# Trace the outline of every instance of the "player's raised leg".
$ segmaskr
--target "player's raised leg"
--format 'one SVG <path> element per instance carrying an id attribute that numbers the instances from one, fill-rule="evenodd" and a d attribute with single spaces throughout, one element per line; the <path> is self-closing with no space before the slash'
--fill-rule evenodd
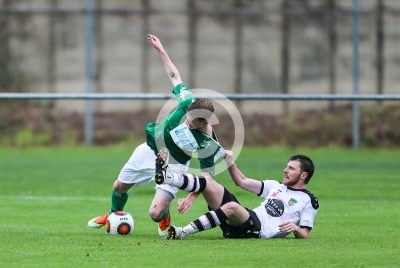
<path id="1" fill-rule="evenodd" d="M 169 154 L 168 149 L 164 148 L 162 148 L 157 155 L 156 159 L 155 168 L 156 169 L 155 174 L 155 182 L 158 184 L 163 184 L 166 176 L 166 173 L 168 169 Z"/>
<path id="2" fill-rule="evenodd" d="M 161 184 L 166 184 L 174 186 L 184 191 L 189 192 L 201 192 L 205 189 L 206 185 L 206 180 L 204 176 L 198 176 L 191 174 L 182 174 L 175 171 L 169 168 L 167 162 L 169 158 L 169 154 L 168 149 L 164 148 L 159 151 L 156 160 L 156 167 L 155 182 L 160 185 Z"/>

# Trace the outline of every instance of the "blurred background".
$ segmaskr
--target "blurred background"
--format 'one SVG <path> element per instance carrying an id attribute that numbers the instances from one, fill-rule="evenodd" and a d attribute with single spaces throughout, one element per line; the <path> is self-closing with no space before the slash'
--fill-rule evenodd
<path id="1" fill-rule="evenodd" d="M 88 77 L 91 82 L 89 91 L 96 93 L 170 93 L 171 86 L 159 56 L 147 42 L 146 33 L 157 35 L 180 72 L 184 82 L 191 88 L 205 88 L 224 93 L 343 94 L 352 94 L 354 90 L 354 67 L 357 62 L 357 82 L 360 94 L 398 94 L 400 77 L 400 2 L 393 0 L 278 0 L 274 1 L 244 0 L 217 1 L 209 0 L 36 0 L 1 0 L 0 5 L 0 92 L 88 93 Z M 4 134 L 2 144 L 17 144 L 15 137 L 27 128 L 31 132 L 26 139 L 45 144 L 68 132 L 80 142 L 84 139 L 81 128 L 87 102 L 80 100 L 26 100 L 16 101 L 0 100 L 0 131 L 4 131 L 31 116 L 30 125 Z M 351 145 L 351 119 L 349 114 L 339 114 L 339 118 L 345 118 L 344 122 L 327 116 L 350 105 L 348 101 L 236 101 L 238 107 L 251 125 L 245 127 L 265 140 L 264 133 L 269 132 L 271 141 L 256 141 L 257 144 L 267 144 L 275 139 L 287 144 L 289 138 L 282 140 L 291 122 L 317 116 L 316 109 L 327 111 L 321 122 L 314 118 L 315 125 L 309 125 L 307 129 L 327 127 L 339 124 L 338 135 L 344 135 L 338 144 Z M 120 134 L 134 129 L 142 132 L 146 120 L 155 120 L 156 116 L 149 111 L 159 109 L 166 101 L 148 100 L 95 100 L 94 104 L 95 118 L 95 143 L 108 143 L 113 135 L 104 131 L 121 127 Z M 384 111 L 386 105 L 397 104 L 393 102 L 362 102 L 367 111 L 376 106 L 381 107 L 370 118 L 362 119 L 361 127 L 363 142 L 368 145 L 381 146 L 380 135 L 390 132 L 389 136 L 397 143 L 400 139 L 400 130 L 376 125 L 380 117 L 389 118 L 389 126 L 398 119 L 398 112 L 393 113 L 393 106 Z M 52 138 L 32 138 L 43 129 L 60 132 Z M 284 118 L 283 122 L 272 118 L 267 123 L 265 115 L 286 116 L 291 114 L 308 118 Z M 10 119 L 21 111 L 21 107 L 36 107 L 17 119 Z M 354 53 L 355 32 L 357 37 L 358 59 Z M 58 124 L 71 120 L 68 126 L 54 126 L 55 120 Z M 317 144 L 333 142 L 331 137 Z M 50 121 L 44 128 L 38 124 Z M 42 113 L 45 108 L 53 114 Z M 355 14 L 359 24 L 355 27 Z M 62 143 L 66 137 L 57 139 Z M 359 3 L 355 11 L 355 2 Z M 140 115 L 131 115 L 134 111 Z M 367 125 L 372 119 L 373 125 Z"/>

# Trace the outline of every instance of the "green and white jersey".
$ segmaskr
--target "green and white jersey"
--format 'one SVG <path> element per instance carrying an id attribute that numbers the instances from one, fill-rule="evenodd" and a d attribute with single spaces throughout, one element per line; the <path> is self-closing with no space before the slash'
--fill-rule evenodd
<path id="1" fill-rule="evenodd" d="M 163 120 L 158 123 L 151 122 L 146 125 L 146 134 L 148 146 L 157 154 L 162 147 L 167 147 L 170 153 L 170 163 L 175 163 L 186 164 L 192 158 L 192 154 L 197 151 L 201 169 L 209 172 L 213 174 L 215 162 L 225 154 L 224 150 L 220 145 L 214 131 L 212 137 L 201 131 L 196 129 L 189 129 L 185 123 L 186 117 L 186 112 L 191 103 L 195 100 L 193 93 L 182 83 L 171 89 L 178 102 L 178 107 Z"/>

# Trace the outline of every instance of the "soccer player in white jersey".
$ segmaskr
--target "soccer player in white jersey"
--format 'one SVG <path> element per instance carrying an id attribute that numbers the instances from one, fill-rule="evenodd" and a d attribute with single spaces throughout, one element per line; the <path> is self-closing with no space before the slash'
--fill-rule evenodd
<path id="1" fill-rule="evenodd" d="M 261 181 L 248 178 L 241 172 L 233 161 L 233 153 L 227 150 L 225 159 L 231 176 L 236 185 L 259 196 L 264 199 L 259 206 L 251 210 L 241 205 L 234 195 L 223 186 L 218 183 L 206 174 L 206 187 L 201 191 L 209 207 L 209 211 L 184 227 L 171 226 L 168 231 L 167 239 L 181 239 L 189 235 L 219 226 L 222 230 L 224 238 L 271 238 L 284 237 L 292 233 L 297 238 L 309 238 L 319 206 L 317 198 L 310 192 L 305 189 L 314 172 L 314 164 L 309 157 L 302 155 L 295 155 L 290 158 L 288 163 L 283 171 L 284 175 L 282 182 L 267 180 Z M 169 169 L 164 163 L 162 175 L 159 175 L 158 183 L 163 179 L 163 183 L 173 185 L 184 191 L 193 191 L 194 180 L 197 176 L 186 174 L 179 174 Z M 178 200 L 178 209 L 179 213 L 187 213 L 187 208 L 184 201 Z M 168 150 L 162 150 L 165 155 Z"/>
<path id="2" fill-rule="evenodd" d="M 93 218 L 87 223 L 90 228 L 99 228 L 105 225 L 109 213 L 123 210 L 127 202 L 130 188 L 147 185 L 154 179 L 156 155 L 161 148 L 167 146 L 171 156 L 169 163 L 171 170 L 182 173 L 187 172 L 192 153 L 197 152 L 202 172 L 212 175 L 215 163 L 218 158 L 224 156 L 225 152 L 219 144 L 209 120 L 213 115 L 214 109 L 212 103 L 206 99 L 197 99 L 182 81 L 179 73 L 157 37 L 149 34 L 147 38 L 149 42 L 157 50 L 164 64 L 165 69 L 174 87 L 172 91 L 178 103 L 178 107 L 159 123 L 150 122 L 146 126 L 146 142 L 138 146 L 122 169 L 117 179 L 114 183 L 111 198 L 111 208 L 106 214 Z M 149 214 L 153 221 L 158 222 L 158 231 L 160 236 L 166 236 L 170 222 L 169 206 L 178 191 L 175 186 L 165 185 L 157 185 L 155 194 L 149 210 Z M 199 193 L 191 193 L 184 199 L 187 206 L 191 206 Z M 199 179 L 198 185 L 202 190 L 205 185 L 205 180 Z"/>

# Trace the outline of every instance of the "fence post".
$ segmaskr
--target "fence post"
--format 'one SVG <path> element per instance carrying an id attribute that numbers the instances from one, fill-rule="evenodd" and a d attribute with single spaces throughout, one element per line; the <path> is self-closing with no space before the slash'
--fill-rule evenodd
<path id="1" fill-rule="evenodd" d="M 384 73 L 384 37 L 385 39 L 384 32 L 384 24 L 383 19 L 384 7 L 383 0 L 377 0 L 376 13 L 376 60 L 377 82 L 377 94 L 381 94 L 383 93 Z"/>
<path id="2" fill-rule="evenodd" d="M 196 7 L 196 0 L 187 0 L 187 7 L 189 12 L 188 15 L 188 58 L 189 78 L 188 82 L 189 87 L 193 88 L 197 88 L 196 81 L 196 75 L 197 57 L 196 53 L 197 49 L 197 30 L 198 26 L 197 25 L 198 15 L 194 11 Z"/>
<path id="3" fill-rule="evenodd" d="M 335 94 L 336 92 L 336 65 L 337 39 L 337 35 L 335 27 L 336 25 L 336 5 L 335 0 L 329 0 L 328 5 L 328 6 L 330 10 L 328 31 L 329 47 L 329 57 L 328 61 L 329 67 L 328 65 L 329 71 L 329 93 L 331 94 Z M 332 112 L 335 106 L 334 101 L 329 101 L 329 108 Z"/>
<path id="4" fill-rule="evenodd" d="M 103 38 L 103 31 L 102 27 L 103 19 L 103 14 L 101 11 L 103 7 L 103 0 L 95 0 L 95 6 L 97 10 L 94 16 L 94 23 L 93 28 L 95 40 L 95 44 L 94 49 L 95 53 L 94 78 L 93 76 L 94 81 L 95 91 L 98 93 L 103 93 L 103 85 L 102 81 L 104 61 L 103 60 L 103 45 L 104 47 Z M 102 111 L 103 102 L 97 101 L 96 100 L 94 110 L 97 111 Z"/>
<path id="5" fill-rule="evenodd" d="M 86 43 L 86 93 L 93 93 L 93 59 L 92 55 L 93 51 L 93 0 L 86 0 L 86 25 L 85 29 Z M 85 131 L 84 135 L 85 139 L 85 143 L 87 146 L 91 146 L 93 142 L 93 100 L 86 100 L 86 107 L 84 127 Z"/>
<path id="6" fill-rule="evenodd" d="M 282 24 L 281 33 L 282 37 L 281 46 L 281 91 L 284 95 L 289 93 L 289 78 L 290 58 L 289 54 L 290 32 L 290 15 L 287 14 L 287 10 L 289 6 L 289 0 L 283 0 L 281 8 Z M 283 100 L 283 113 L 288 114 L 289 110 L 288 102 Z"/>
<path id="7" fill-rule="evenodd" d="M 359 0 L 353 0 L 353 94 L 358 96 L 359 92 L 359 12 L 360 14 L 359 5 Z M 353 101 L 353 142 L 353 148 L 356 149 L 359 147 L 360 139 L 360 135 L 359 131 L 360 127 L 359 117 L 359 101 Z"/>
<path id="8" fill-rule="evenodd" d="M 48 64 L 47 69 L 48 67 L 48 90 L 51 94 L 56 92 L 55 87 L 55 76 L 57 72 L 56 71 L 56 59 L 55 55 L 56 47 L 55 49 L 56 44 L 55 39 L 55 31 L 56 15 L 54 11 L 56 9 L 57 5 L 57 0 L 50 0 L 51 7 L 53 11 L 49 15 L 49 35 L 48 44 L 49 48 L 48 49 L 49 53 Z M 54 106 L 54 100 L 50 100 L 47 104 L 49 108 L 53 108 Z"/>
<path id="9" fill-rule="evenodd" d="M 243 52 L 243 28 L 244 20 L 242 14 L 240 12 L 244 5 L 243 6 L 242 0 L 235 0 L 234 5 L 237 10 L 235 17 L 235 46 L 234 50 L 235 54 L 235 74 L 234 78 L 235 84 L 234 82 L 235 93 L 238 94 L 242 93 L 242 80 L 243 58 L 242 56 Z M 236 102 L 239 109 L 241 108 L 241 102 L 240 100 Z"/>
<path id="10" fill-rule="evenodd" d="M 10 16 L 7 12 L 0 13 L 0 30 L 1 34 L 0 43 L 0 74 L 1 88 L 7 90 L 14 90 L 13 87 L 15 84 L 15 79 L 10 70 L 10 66 L 12 61 L 11 56 L 11 46 L 10 42 L 11 36 L 10 24 L 11 24 Z M 5 0 L 2 4 L 1 8 L 7 8 L 11 4 L 11 0 Z"/>

